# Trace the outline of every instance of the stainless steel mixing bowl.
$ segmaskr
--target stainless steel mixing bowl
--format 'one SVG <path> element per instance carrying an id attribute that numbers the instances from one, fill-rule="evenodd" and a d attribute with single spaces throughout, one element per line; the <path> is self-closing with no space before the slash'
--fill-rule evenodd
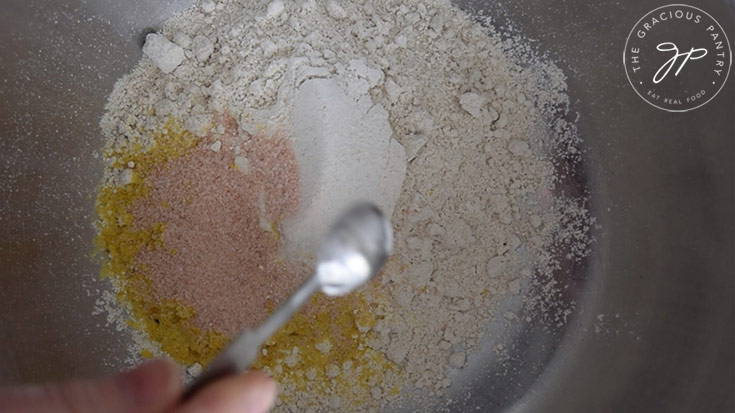
<path id="1" fill-rule="evenodd" d="M 635 21 L 662 3 L 650 0 L 592 3 L 582 0 L 501 0 L 490 2 L 471 0 L 457 2 L 460 6 L 489 12 L 500 26 L 510 24 L 566 71 L 574 110 L 579 113 L 578 127 L 586 145 L 584 180 L 591 193 L 592 209 L 600 224 L 593 253 L 586 266 L 570 272 L 567 281 L 578 287 L 578 308 L 569 324 L 553 332 L 531 325 L 515 338 L 511 372 L 501 375 L 481 367 L 473 370 L 475 391 L 464 408 L 477 407 L 480 411 L 583 412 L 655 411 L 732 412 L 734 407 L 734 285 L 733 204 L 734 102 L 732 74 L 721 93 L 704 107 L 685 113 L 668 113 L 646 104 L 629 86 L 621 60 L 625 40 Z M 0 282 L 0 383 L 7 384 L 101 374 L 119 368 L 129 337 L 104 327 L 104 315 L 91 315 L 96 295 L 86 293 L 101 287 L 97 266 L 90 260 L 94 193 L 101 174 L 101 136 L 97 123 L 114 82 L 137 63 L 143 33 L 158 26 L 174 11 L 186 6 L 189 1 L 115 0 L 70 0 L 62 3 L 39 0 L 5 0 L 0 7 L 0 192 Z M 695 4 L 717 18 L 733 41 L 733 2 L 700 0 Z"/>

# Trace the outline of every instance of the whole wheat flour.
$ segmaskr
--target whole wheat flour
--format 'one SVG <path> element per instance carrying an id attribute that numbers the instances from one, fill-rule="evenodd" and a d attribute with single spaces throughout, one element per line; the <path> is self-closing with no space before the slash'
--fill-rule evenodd
<path id="1" fill-rule="evenodd" d="M 466 367 L 467 361 L 483 335 L 490 320 L 496 317 L 519 322 L 519 314 L 495 314 L 499 303 L 514 295 L 525 301 L 524 317 L 542 316 L 554 323 L 565 323 L 571 308 L 554 309 L 554 297 L 558 292 L 552 276 L 563 260 L 579 261 L 587 255 L 590 218 L 583 200 L 562 195 L 558 187 L 566 163 L 579 162 L 578 143 L 573 126 L 563 120 L 568 104 L 564 74 L 553 64 L 535 57 L 519 40 L 506 40 L 443 0 L 303 1 L 206 0 L 173 17 L 158 33 L 149 35 L 140 64 L 114 87 L 101 126 L 108 140 L 109 167 L 104 186 L 118 189 L 135 181 L 133 161 L 121 162 L 130 148 L 156 145 L 163 125 L 172 120 L 199 142 L 190 151 L 231 152 L 235 168 L 248 170 L 248 157 L 238 160 L 251 139 L 285 132 L 298 149 L 298 128 L 304 121 L 296 103 L 301 88 L 326 79 L 350 99 L 356 112 L 388 120 L 381 135 L 396 142 L 375 153 L 403 155 L 385 182 L 395 186 L 395 195 L 380 194 L 392 211 L 396 250 L 379 279 L 346 307 L 358 306 L 371 315 L 365 320 L 352 315 L 334 336 L 317 337 L 314 341 L 278 345 L 278 335 L 265 349 L 262 367 L 282 381 L 279 411 L 372 410 L 399 405 L 417 395 L 436 396 L 452 385 L 451 374 Z M 284 238 L 310 232 L 286 221 L 267 222 L 264 229 Z M 215 137 L 226 132 L 216 119 L 223 114 L 231 117 L 238 139 L 226 141 Z M 161 344 L 142 333 L 136 350 L 161 355 Z M 298 320 L 289 331 L 298 333 L 305 323 L 324 328 L 318 312 Z M 166 226 L 161 226 L 162 239 L 151 234 L 153 247 L 166 244 Z M 190 372 L 199 373 L 202 362 L 191 358 Z M 332 184 L 328 177 L 315 177 L 314 181 Z M 342 333 L 350 346 L 335 340 Z M 116 320 L 128 317 L 114 309 Z"/>

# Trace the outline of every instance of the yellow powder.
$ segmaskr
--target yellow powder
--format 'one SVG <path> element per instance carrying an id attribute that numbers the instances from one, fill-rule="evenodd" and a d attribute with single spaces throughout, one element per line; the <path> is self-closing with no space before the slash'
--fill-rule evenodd
<path id="1" fill-rule="evenodd" d="M 384 354 L 369 347 L 367 341 L 375 336 L 370 330 L 378 322 L 373 307 L 377 305 L 375 300 L 370 298 L 368 290 L 343 297 L 331 298 L 321 294 L 316 295 L 303 310 L 298 313 L 264 345 L 261 354 L 254 364 L 255 368 L 263 369 L 269 372 L 286 387 L 324 396 L 338 394 L 343 400 L 358 403 L 370 397 L 370 388 L 383 381 L 387 373 L 399 374 L 397 366 L 385 358 Z M 288 395 L 283 395 L 284 401 L 288 401 Z"/>
<path id="2" fill-rule="evenodd" d="M 148 195 L 150 189 L 145 180 L 153 167 L 164 165 L 170 160 L 187 154 L 200 141 L 192 133 L 180 127 L 177 121 L 170 120 L 152 135 L 153 144 L 147 147 L 137 144 L 105 150 L 105 156 L 112 161 L 113 168 L 121 169 L 134 164 L 134 173 L 131 181 L 123 185 L 111 185 L 100 188 L 96 204 L 96 211 L 99 217 L 98 232 L 95 242 L 96 246 L 107 254 L 101 273 L 103 277 L 114 277 L 122 289 L 117 297 L 129 306 L 132 314 L 131 326 L 147 333 L 148 337 L 159 344 L 162 350 L 181 363 L 191 364 L 195 362 L 206 364 L 226 345 L 228 338 L 216 331 L 202 331 L 191 324 L 195 315 L 192 307 L 174 300 L 155 301 L 151 294 L 150 282 L 145 275 L 145 269 L 136 265 L 136 257 L 143 247 L 155 249 L 164 247 L 163 235 L 165 228 L 165 223 L 155 223 L 149 228 L 134 228 L 134 216 L 130 211 L 133 202 Z M 153 356 L 148 351 L 143 357 Z"/>

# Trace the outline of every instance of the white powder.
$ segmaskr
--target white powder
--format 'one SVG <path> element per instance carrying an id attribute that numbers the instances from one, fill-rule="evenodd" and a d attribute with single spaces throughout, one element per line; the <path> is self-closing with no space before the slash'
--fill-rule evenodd
<path id="1" fill-rule="evenodd" d="M 316 218 L 319 208 L 329 208 L 327 195 L 340 188 L 352 197 L 360 193 L 348 183 L 355 182 L 388 210 L 394 204 L 392 219 L 396 230 L 395 253 L 379 281 L 387 295 L 375 310 L 380 320 L 370 331 L 369 345 L 395 363 L 402 379 L 393 375 L 364 389 L 369 398 L 356 405 L 335 395 L 327 398 L 284 385 L 288 402 L 280 402 L 279 411 L 336 410 L 347 404 L 354 410 L 374 410 L 394 399 L 393 386 L 403 386 L 403 395 L 440 395 L 452 383 L 448 373 L 464 367 L 500 303 L 513 295 L 524 295 L 525 318 L 513 312 L 496 316 L 512 324 L 536 316 L 551 317 L 551 323 L 565 323 L 572 309 L 554 307 L 558 288 L 550 277 L 559 268 L 558 257 L 579 261 L 587 254 L 590 219 L 584 199 L 568 199 L 558 195 L 558 159 L 578 159 L 577 138 L 563 119 L 568 104 L 563 73 L 551 63 L 534 58 L 520 41 L 504 40 L 443 0 L 381 0 L 356 2 L 220 0 L 214 8 L 208 0 L 169 21 L 160 33 L 184 50 L 185 58 L 170 74 L 164 59 L 146 59 L 115 86 L 102 125 L 112 148 L 151 141 L 150 132 L 169 117 L 181 119 L 189 130 L 203 135 L 211 125 L 212 113 L 230 112 L 244 130 L 289 128 L 296 147 L 310 140 L 319 145 L 335 145 L 331 150 L 299 150 L 305 186 L 313 204 L 303 203 L 302 219 Z M 366 142 L 369 134 L 376 147 L 362 148 L 371 156 L 388 156 L 381 176 L 373 162 L 363 163 L 353 172 L 336 155 L 351 152 L 353 143 Z M 284 223 L 283 236 L 304 244 L 316 226 L 310 222 Z M 350 115 L 353 134 L 331 117 Z M 354 373 L 333 365 L 327 369 L 330 378 Z M 335 174 L 349 178 L 338 181 L 322 180 L 320 174 Z M 109 180 L 120 179 L 121 170 L 110 169 Z M 308 91 L 319 84 L 331 93 Z M 342 107 L 332 106 L 336 100 L 352 99 Z M 497 354 L 507 354 L 507 347 L 497 345 Z M 405 165 L 405 179 L 396 200 Z M 315 113 L 316 119 L 305 119 L 306 113 Z"/>
<path id="2" fill-rule="evenodd" d="M 299 211 L 283 223 L 283 231 L 287 247 L 307 256 L 315 256 L 317 246 L 328 228 L 349 205 L 360 200 L 371 201 L 381 208 L 387 216 L 391 216 L 404 179 L 406 168 L 405 153 L 402 146 L 393 138 L 387 112 L 381 106 L 373 104 L 369 95 L 365 94 L 362 104 L 347 96 L 335 79 L 312 79 L 299 86 L 293 109 L 291 135 L 296 156 L 300 166 L 302 197 Z"/>
<path id="3" fill-rule="evenodd" d="M 182 48 L 160 35 L 155 33 L 151 33 L 146 36 L 146 40 L 143 49 L 143 53 L 150 58 L 153 63 L 164 73 L 170 73 L 180 65 L 184 58 L 184 52 Z"/>

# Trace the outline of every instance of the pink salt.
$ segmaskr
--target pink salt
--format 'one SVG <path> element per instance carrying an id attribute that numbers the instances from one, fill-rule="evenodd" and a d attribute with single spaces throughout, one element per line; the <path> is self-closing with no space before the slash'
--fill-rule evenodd
<path id="1" fill-rule="evenodd" d="M 155 297 L 178 299 L 194 308 L 196 314 L 195 325 L 206 330 L 215 330 L 232 337 L 243 328 L 255 326 L 263 320 L 269 310 L 280 304 L 308 275 L 303 265 L 283 261 L 279 253 L 281 241 L 276 233 L 263 228 L 262 219 L 275 224 L 297 210 L 300 193 L 298 165 L 289 141 L 281 134 L 238 135 L 237 124 L 231 117 L 221 116 L 216 118 L 226 128 L 222 135 L 210 134 L 188 155 L 172 160 L 152 172 L 146 179 L 151 188 L 150 196 L 138 201 L 133 207 L 137 227 L 144 228 L 158 222 L 165 223 L 163 248 L 141 250 L 136 261 L 145 268 L 145 274 L 150 278 Z M 235 152 L 230 148 L 238 143 L 242 146 L 239 156 L 245 156 L 250 164 L 246 174 L 235 168 Z M 218 140 L 223 144 L 218 152 L 212 150 L 211 145 Z"/>

